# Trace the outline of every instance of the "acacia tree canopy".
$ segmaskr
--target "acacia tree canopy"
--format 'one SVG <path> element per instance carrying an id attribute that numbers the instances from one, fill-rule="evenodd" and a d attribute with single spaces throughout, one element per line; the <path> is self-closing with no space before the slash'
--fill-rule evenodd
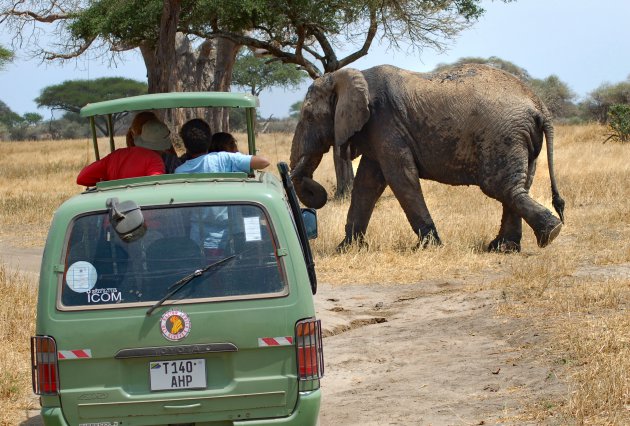
<path id="1" fill-rule="evenodd" d="M 232 78 L 232 84 L 237 87 L 246 88 L 252 95 L 259 96 L 263 90 L 273 87 L 291 88 L 296 89 L 308 76 L 304 71 L 300 71 L 295 65 L 282 63 L 282 62 L 254 56 L 247 48 L 238 55 L 234 66 Z"/>
<path id="2" fill-rule="evenodd" d="M 179 4 L 177 31 L 205 39 L 220 36 L 227 38 L 238 44 L 264 50 L 285 62 L 300 65 L 312 78 L 341 68 L 366 55 L 377 34 L 393 48 L 399 48 L 403 44 L 419 50 L 429 47 L 441 49 L 462 30 L 476 21 L 484 12 L 479 0 L 322 0 L 316 2 L 301 0 L 282 2 L 272 0 L 173 0 Z M 65 59 L 79 55 L 91 47 L 118 51 L 136 48 L 142 43 L 157 43 L 164 0 L 98 0 L 92 1 L 58 0 L 52 3 L 39 0 L 26 0 L 17 4 L 10 0 L 0 0 L 0 14 L 15 31 L 24 31 L 26 23 L 59 23 L 58 29 L 67 42 L 61 51 L 41 51 L 48 59 Z M 345 48 L 352 46 L 355 50 L 343 57 L 338 57 L 341 46 Z"/>
<path id="3" fill-rule="evenodd" d="M 142 95 L 147 92 L 147 83 L 120 77 L 106 77 L 93 80 L 70 80 L 57 85 L 48 86 L 42 89 L 40 96 L 35 99 L 38 107 L 45 107 L 55 110 L 78 113 L 82 107 L 89 103 L 115 99 L 123 97 Z M 103 134 L 108 135 L 106 121 L 101 117 L 96 123 Z M 118 120 L 127 113 L 112 114 L 114 129 Z"/>

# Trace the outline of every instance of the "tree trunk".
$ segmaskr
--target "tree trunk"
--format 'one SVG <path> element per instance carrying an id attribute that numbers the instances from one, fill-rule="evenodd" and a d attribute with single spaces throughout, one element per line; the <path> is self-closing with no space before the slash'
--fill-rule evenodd
<path id="1" fill-rule="evenodd" d="M 333 151 L 333 155 L 337 185 L 334 197 L 337 198 L 349 197 L 352 190 L 353 182 L 353 174 L 352 163 L 348 156 L 344 155 L 341 155 L 341 151 L 339 146 L 334 146 Z"/>
<path id="2" fill-rule="evenodd" d="M 216 66 L 214 76 L 214 81 L 212 87 L 212 91 L 222 91 L 226 92 L 230 90 L 233 68 L 236 58 L 237 53 L 241 46 L 228 39 L 222 38 L 216 38 Z M 209 122 L 214 133 L 215 132 L 224 131 L 229 133 L 229 108 L 217 109 L 213 116 L 209 118 Z"/>

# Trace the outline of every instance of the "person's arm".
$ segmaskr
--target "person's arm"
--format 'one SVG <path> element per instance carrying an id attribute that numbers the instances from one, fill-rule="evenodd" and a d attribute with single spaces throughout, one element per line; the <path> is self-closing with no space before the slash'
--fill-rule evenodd
<path id="1" fill-rule="evenodd" d="M 251 157 L 250 164 L 251 169 L 259 170 L 262 169 L 266 168 L 270 164 L 269 160 L 264 157 L 255 155 Z"/>
<path id="2" fill-rule="evenodd" d="M 109 156 L 107 156 L 102 159 L 94 162 L 90 164 L 83 168 L 77 177 L 76 181 L 78 185 L 85 186 L 94 186 L 98 182 L 103 181 L 106 177 L 107 167 L 107 163 L 109 159 Z"/>

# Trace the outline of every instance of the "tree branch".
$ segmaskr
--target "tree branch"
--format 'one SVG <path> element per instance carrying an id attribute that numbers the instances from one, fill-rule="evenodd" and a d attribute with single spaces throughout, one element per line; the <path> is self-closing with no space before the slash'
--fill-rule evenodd
<path id="1" fill-rule="evenodd" d="M 370 11 L 370 23 L 363 45 L 361 49 L 349 55 L 342 59 L 338 63 L 338 69 L 342 68 L 351 63 L 368 54 L 369 49 L 376 34 L 378 29 L 378 22 L 376 12 L 373 8 Z"/>
<path id="2" fill-rule="evenodd" d="M 223 37 L 229 39 L 238 44 L 255 48 L 266 50 L 272 55 L 278 58 L 284 63 L 293 63 L 300 66 L 303 70 L 307 72 L 312 79 L 315 79 L 321 76 L 321 72 L 317 67 L 317 66 L 302 56 L 292 53 L 284 51 L 275 44 L 270 42 L 260 40 L 240 34 L 231 33 L 224 31 L 218 30 L 211 35 L 198 33 L 194 34 L 202 38 L 215 37 Z"/>
<path id="3" fill-rule="evenodd" d="M 64 54 L 57 53 L 51 52 L 44 52 L 44 60 L 54 60 L 58 59 L 65 60 L 74 58 L 78 57 L 84 53 L 92 44 L 95 40 L 95 38 L 90 38 L 92 39 L 87 40 L 80 46 L 72 52 Z"/>

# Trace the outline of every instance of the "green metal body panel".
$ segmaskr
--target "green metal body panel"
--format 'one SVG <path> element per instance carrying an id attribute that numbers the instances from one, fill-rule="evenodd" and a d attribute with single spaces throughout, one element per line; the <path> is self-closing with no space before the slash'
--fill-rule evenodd
<path id="1" fill-rule="evenodd" d="M 208 424 L 255 424 L 314 424 L 319 408 L 320 392 L 300 393 L 298 387 L 295 346 L 259 347 L 258 338 L 294 335 L 295 321 L 316 316 L 307 271 L 281 182 L 272 174 L 262 172 L 250 177 L 244 174 L 165 175 L 105 182 L 63 203 L 56 212 L 51 225 L 42 260 L 37 316 L 36 335 L 54 336 L 58 351 L 91 350 L 90 359 L 59 359 L 60 396 L 43 396 L 42 415 L 47 425 L 81 424 L 92 423 L 135 425 L 154 425 L 183 423 Z M 76 217 L 88 213 L 105 211 L 106 199 L 134 200 L 141 207 L 203 204 L 209 202 L 246 202 L 262 206 L 272 223 L 288 284 L 288 294 L 276 297 L 188 303 L 168 301 L 147 317 L 147 306 L 67 311 L 57 307 L 57 295 L 61 287 L 66 256 L 65 249 L 69 228 Z M 205 358 L 208 388 L 201 390 L 149 391 L 149 361 Z M 206 344 L 231 343 L 239 349 L 235 352 L 217 352 L 198 355 L 171 355 L 148 358 L 114 359 L 115 354 L 122 349 Z M 179 342 L 167 341 L 160 331 L 160 316 L 172 307 L 184 311 L 191 320 L 190 334 Z"/>
<path id="2" fill-rule="evenodd" d="M 243 93 L 223 92 L 174 92 L 170 93 L 162 93 L 142 95 L 88 104 L 80 110 L 81 117 L 88 117 L 96 115 L 104 115 L 128 111 L 136 111 L 160 109 L 191 107 L 230 107 L 255 108 L 259 106 L 258 98 L 252 95 Z"/>

